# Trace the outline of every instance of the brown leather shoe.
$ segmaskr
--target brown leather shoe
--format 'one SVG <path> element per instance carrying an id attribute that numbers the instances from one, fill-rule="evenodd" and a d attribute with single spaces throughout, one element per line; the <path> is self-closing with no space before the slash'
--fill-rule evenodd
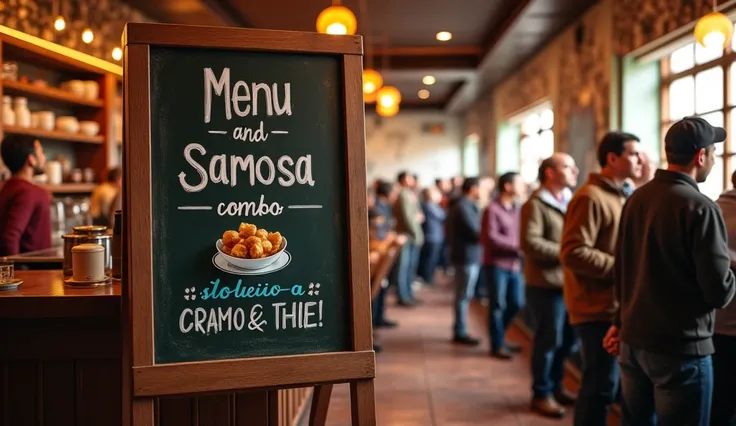
<path id="1" fill-rule="evenodd" d="M 560 418 L 565 417 L 566 411 L 551 395 L 546 397 L 533 399 L 531 406 L 532 411 L 545 417 L 554 418 Z"/>
<path id="2" fill-rule="evenodd" d="M 569 391 L 563 388 L 556 392 L 554 396 L 555 400 L 560 404 L 564 406 L 571 406 L 575 404 L 577 397 Z"/>

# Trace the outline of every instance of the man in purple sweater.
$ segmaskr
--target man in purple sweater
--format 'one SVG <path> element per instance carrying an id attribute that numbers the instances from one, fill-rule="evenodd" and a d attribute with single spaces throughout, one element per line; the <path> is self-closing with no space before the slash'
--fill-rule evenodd
<path id="1" fill-rule="evenodd" d="M 502 359 L 512 359 L 512 354 L 519 351 L 521 347 L 506 342 L 504 336 L 509 325 L 523 304 L 523 280 L 521 272 L 520 227 L 520 206 L 516 202 L 526 188 L 520 175 L 515 172 L 507 172 L 498 179 L 499 196 L 483 211 L 481 227 L 481 241 L 483 248 L 483 269 L 489 289 L 490 301 L 488 322 L 490 335 L 491 356 Z"/>

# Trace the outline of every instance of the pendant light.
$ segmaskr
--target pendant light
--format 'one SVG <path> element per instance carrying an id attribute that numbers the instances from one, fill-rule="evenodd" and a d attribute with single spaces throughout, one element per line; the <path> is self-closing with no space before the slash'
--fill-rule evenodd
<path id="1" fill-rule="evenodd" d="M 401 95 L 398 89 L 392 86 L 384 86 L 378 91 L 377 96 L 377 105 L 379 105 L 383 108 L 391 108 L 398 105 L 401 101 Z"/>
<path id="2" fill-rule="evenodd" d="M 365 95 L 376 94 L 383 85 L 383 79 L 380 73 L 375 70 L 371 69 L 365 69 L 363 72 L 363 91 Z"/>
<path id="3" fill-rule="evenodd" d="M 376 111 L 379 116 L 385 117 L 389 117 L 397 115 L 399 111 L 399 103 L 396 103 L 389 107 L 384 107 L 380 102 L 376 102 Z"/>
<path id="4" fill-rule="evenodd" d="M 355 16 L 351 10 L 341 5 L 339 0 L 334 0 L 333 5 L 323 10 L 317 18 L 316 24 L 316 28 L 319 33 L 337 35 L 352 35 L 356 33 L 357 27 L 357 21 Z"/>
<path id="5" fill-rule="evenodd" d="M 697 23 L 694 30 L 694 36 L 699 43 L 706 48 L 711 49 L 722 49 L 728 46 L 733 35 L 734 24 L 727 16 L 717 11 L 715 0 L 713 2 L 713 11 L 700 19 Z"/>
<path id="6" fill-rule="evenodd" d="M 54 2 L 52 5 L 52 16 L 56 16 L 53 25 L 55 30 L 61 32 L 66 28 L 66 23 L 61 10 L 61 5 L 59 4 L 59 0 L 54 0 Z"/>

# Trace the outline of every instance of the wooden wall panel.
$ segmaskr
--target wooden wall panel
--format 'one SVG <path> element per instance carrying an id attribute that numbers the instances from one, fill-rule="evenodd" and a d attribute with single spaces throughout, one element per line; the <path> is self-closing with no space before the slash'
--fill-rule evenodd
<path id="1" fill-rule="evenodd" d="M 122 424 L 122 368 L 119 324 L 117 319 L 80 319 L 18 320 L 0 318 L 0 426 L 117 426 Z M 269 417 L 268 393 L 242 392 L 194 397 L 160 398 L 157 402 L 157 424 L 161 426 L 247 426 Z M 279 422 L 273 426 L 294 426 L 312 388 L 283 390 L 271 393 L 282 403 L 276 406 Z"/>

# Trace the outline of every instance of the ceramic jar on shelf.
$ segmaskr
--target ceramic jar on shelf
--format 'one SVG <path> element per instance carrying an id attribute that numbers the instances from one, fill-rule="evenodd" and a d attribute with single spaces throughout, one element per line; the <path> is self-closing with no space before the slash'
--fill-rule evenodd
<path id="1" fill-rule="evenodd" d="M 14 103 L 15 121 L 17 126 L 26 128 L 31 127 L 31 114 L 29 109 L 27 105 L 27 99 L 24 97 L 17 97 L 14 99 Z"/>
<path id="2" fill-rule="evenodd" d="M 2 124 L 10 126 L 14 126 L 16 122 L 16 116 L 15 112 L 13 108 L 12 99 L 10 96 L 3 96 L 3 103 L 2 120 Z"/>

